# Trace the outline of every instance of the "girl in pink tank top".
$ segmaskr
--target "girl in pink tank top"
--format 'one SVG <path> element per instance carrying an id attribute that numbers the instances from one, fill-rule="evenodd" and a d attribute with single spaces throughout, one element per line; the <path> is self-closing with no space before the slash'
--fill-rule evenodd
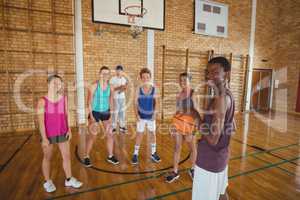
<path id="1" fill-rule="evenodd" d="M 48 139 L 51 139 L 55 137 L 61 136 L 65 136 L 67 133 L 69 128 L 68 125 L 65 101 L 66 101 L 66 97 L 62 96 L 58 101 L 54 102 L 51 101 L 46 97 L 43 98 L 45 102 L 44 115 L 44 120 L 46 135 Z"/>
<path id="2" fill-rule="evenodd" d="M 83 184 L 73 177 L 71 171 L 70 146 L 69 141 L 71 138 L 71 133 L 70 129 L 68 125 L 68 107 L 67 98 L 62 94 L 63 89 L 63 85 L 62 78 L 57 75 L 53 75 L 48 78 L 48 94 L 44 97 L 41 98 L 38 102 L 37 111 L 39 127 L 40 132 L 41 136 L 42 147 L 44 155 L 42 163 L 42 169 L 45 180 L 43 186 L 46 192 L 53 192 L 57 189 L 54 184 L 50 178 L 50 172 L 51 160 L 53 149 L 53 144 L 58 144 L 58 146 L 62 156 L 65 175 L 66 177 L 65 182 L 65 186 L 69 187 L 78 188 Z"/>

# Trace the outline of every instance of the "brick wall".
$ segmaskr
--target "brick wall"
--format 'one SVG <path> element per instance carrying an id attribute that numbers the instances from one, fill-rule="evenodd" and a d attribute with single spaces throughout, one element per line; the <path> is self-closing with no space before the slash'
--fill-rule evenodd
<path id="1" fill-rule="evenodd" d="M 298 1 L 288 0 L 268 0 L 270 1 L 263 0 L 258 1 L 257 10 L 257 17 L 255 51 L 255 57 L 254 68 L 273 68 L 275 77 L 273 78 L 279 80 L 279 89 L 274 89 L 273 102 L 273 109 L 282 111 L 295 112 L 297 95 L 297 89 L 299 80 L 300 66 L 299 57 L 300 59 L 300 4 Z M 268 62 L 263 62 L 262 60 L 266 60 Z"/>
<path id="2" fill-rule="evenodd" d="M 48 73 L 56 71 L 65 78 L 67 93 L 70 98 L 72 112 L 71 116 L 73 120 L 72 124 L 75 125 L 75 115 L 74 111 L 75 107 L 74 100 L 75 98 L 72 86 L 74 85 L 74 58 L 73 35 L 73 0 L 0 0 L 0 20 L 1 24 L 0 37 L 0 71 L 1 75 L 0 84 L 1 92 L 0 105 L 0 132 L 4 132 L 31 129 L 35 128 L 35 116 L 32 109 L 35 107 L 37 100 L 47 92 L 47 85 L 46 81 Z M 16 88 L 16 82 L 27 70 L 42 70 L 45 72 L 38 74 L 30 75 L 22 83 L 20 88 L 21 90 L 19 97 L 14 94 L 12 90 Z M 32 111 L 25 111 L 19 106 L 22 103 Z"/>
<path id="3" fill-rule="evenodd" d="M 230 14 L 229 19 L 229 36 L 225 39 L 223 38 L 209 37 L 198 35 L 192 33 L 193 25 L 193 17 L 194 2 L 191 0 L 186 1 L 174 0 L 166 0 L 166 19 L 165 31 L 155 31 L 155 83 L 161 88 L 162 58 L 162 45 L 166 45 L 166 48 L 184 50 L 188 48 L 192 51 L 203 51 L 214 50 L 216 54 L 227 54 L 232 53 L 236 55 L 242 54 L 246 55 L 248 51 L 251 16 L 251 0 L 236 1 L 232 0 L 220 1 L 229 5 Z M 99 68 L 103 65 L 107 65 L 112 69 L 118 64 L 124 65 L 135 87 L 138 83 L 137 76 L 139 69 L 146 66 L 147 31 L 145 31 L 138 39 L 134 40 L 128 33 L 129 28 L 120 26 L 92 23 L 92 9 L 90 1 L 83 1 L 83 7 L 84 51 L 85 80 L 91 82 L 96 80 Z M 243 87 L 241 89 L 237 87 L 235 96 L 238 102 L 242 102 L 242 95 Z M 205 64 L 200 66 L 201 62 L 197 61 L 199 64 L 199 69 L 195 68 L 198 64 L 190 67 L 194 67 L 193 71 L 197 74 L 196 69 L 199 73 L 205 68 Z M 240 63 L 236 62 L 233 66 L 239 71 L 243 70 Z M 132 113 L 132 107 L 129 107 L 128 112 L 130 121 L 134 119 Z M 98 36 L 94 33 L 96 29 L 104 30 L 104 33 Z M 179 69 L 184 65 L 180 60 L 177 64 Z M 238 76 L 238 83 L 244 83 Z M 179 71 L 176 71 L 177 75 L 178 75 Z"/>
<path id="4" fill-rule="evenodd" d="M 75 124 L 75 114 L 74 73 L 73 17 L 74 11 L 73 0 L 0 0 L 0 65 L 1 69 L 0 84 L 0 132 L 25 128 L 34 128 L 32 113 L 24 113 L 19 110 L 9 92 L 18 76 L 23 72 L 29 69 L 41 69 L 49 71 L 57 71 L 64 76 L 71 99 L 73 124 Z M 166 0 L 166 24 L 165 31 L 155 31 L 155 72 L 154 77 L 157 85 L 161 84 L 162 60 L 162 45 L 166 45 L 167 48 L 185 50 L 187 47 L 191 51 L 201 51 L 214 50 L 216 54 L 225 54 L 244 55 L 248 54 L 250 32 L 251 14 L 251 0 L 238 1 L 234 0 L 217 0 L 229 5 L 229 38 L 206 37 L 192 33 L 193 23 L 193 0 L 184 1 L 178 0 Z M 299 18 L 299 3 L 291 0 L 258 0 L 255 59 L 255 68 L 271 68 L 278 69 L 287 66 L 288 82 L 287 80 L 289 111 L 295 110 L 295 98 L 299 72 Z M 136 87 L 138 83 L 137 76 L 139 69 L 146 66 L 147 34 L 145 30 L 138 39 L 132 39 L 127 27 L 92 23 L 91 0 L 82 1 L 84 48 L 84 66 L 85 80 L 91 83 L 97 79 L 98 70 L 103 64 L 113 68 L 118 64 L 124 65 L 131 81 L 131 87 Z M 33 107 L 36 103 L 37 99 L 46 92 L 46 74 L 30 77 L 24 84 L 21 98 L 26 105 Z M 233 76 L 233 81 L 236 99 L 241 102 L 243 87 L 242 76 Z M 198 81 L 206 63 L 191 60 L 191 64 L 198 65 L 202 67 L 192 69 Z M 240 62 L 234 60 L 234 67 L 235 73 L 241 73 L 242 67 Z M 128 110 L 129 119 L 133 119 L 132 106 Z M 100 36 L 94 33 L 99 29 L 104 31 Z M 273 99 L 275 101 L 284 103 L 282 99 Z M 183 64 L 181 60 L 178 64 L 180 69 Z M 132 97 L 132 92 L 128 92 L 128 97 Z M 269 62 L 262 62 L 263 58 Z M 32 93 L 31 88 L 35 88 Z"/>
<path id="5" fill-rule="evenodd" d="M 276 64 L 276 52 L 278 44 L 278 40 L 279 36 L 278 32 L 279 30 L 278 26 L 279 20 L 279 13 L 278 0 L 258 0 L 257 3 L 256 29 L 255 40 L 255 49 L 254 68 L 274 68 Z M 266 60 L 268 62 L 263 62 L 262 60 Z"/>
<path id="6" fill-rule="evenodd" d="M 279 30 L 278 45 L 276 54 L 277 62 L 275 66 L 277 70 L 286 68 L 286 78 L 281 76 L 278 72 L 276 79 L 279 79 L 280 86 L 279 89 L 275 90 L 275 94 L 280 93 L 280 89 L 284 89 L 287 90 L 287 100 L 280 95 L 278 95 L 274 102 L 280 105 L 279 109 L 286 109 L 290 112 L 295 112 L 297 97 L 297 90 L 299 81 L 300 67 L 300 5 L 299 1 L 287 0 L 283 0 L 279 2 L 280 9 L 279 12 L 279 21 L 278 25 Z"/>

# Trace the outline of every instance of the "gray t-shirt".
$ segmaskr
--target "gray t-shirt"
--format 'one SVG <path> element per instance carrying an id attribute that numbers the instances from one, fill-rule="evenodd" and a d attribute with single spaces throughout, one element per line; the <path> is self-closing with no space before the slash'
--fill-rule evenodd
<path id="1" fill-rule="evenodd" d="M 216 173 L 221 172 L 225 169 L 228 163 L 229 157 L 229 146 L 232 132 L 234 131 L 234 119 L 235 105 L 233 95 L 227 88 L 226 92 L 226 96 L 229 96 L 231 100 L 231 104 L 226 111 L 223 130 L 218 142 L 215 146 L 211 145 L 207 140 L 205 136 L 204 136 L 198 141 L 197 158 L 196 162 L 197 166 L 205 170 Z M 205 132 L 209 131 L 209 126 L 210 128 L 212 124 L 213 114 L 204 114 L 204 123 L 207 125 L 206 128 L 202 125 L 200 131 Z"/>

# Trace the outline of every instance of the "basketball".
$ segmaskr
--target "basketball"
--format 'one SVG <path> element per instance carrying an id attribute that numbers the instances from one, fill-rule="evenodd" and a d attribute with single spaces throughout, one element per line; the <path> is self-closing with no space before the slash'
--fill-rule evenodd
<path id="1" fill-rule="evenodd" d="M 177 114 L 173 117 L 172 122 L 172 123 L 175 127 L 178 132 L 184 135 L 194 134 L 193 133 L 195 130 L 196 132 L 196 121 L 192 116 L 184 114 Z"/>

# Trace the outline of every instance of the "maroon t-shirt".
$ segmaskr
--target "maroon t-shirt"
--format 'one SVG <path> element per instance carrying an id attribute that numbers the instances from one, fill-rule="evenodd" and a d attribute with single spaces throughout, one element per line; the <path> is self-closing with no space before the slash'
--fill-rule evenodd
<path id="1" fill-rule="evenodd" d="M 197 158 L 196 162 L 197 166 L 208 171 L 216 173 L 221 172 L 225 169 L 228 163 L 229 157 L 229 147 L 231 135 L 234 130 L 234 116 L 235 108 L 234 99 L 232 94 L 227 88 L 226 92 L 226 96 L 229 96 L 231 100 L 231 104 L 226 111 L 223 130 L 218 142 L 215 146 L 210 144 L 207 140 L 205 136 L 204 136 L 198 141 Z M 201 126 L 200 132 L 204 132 L 208 131 L 212 124 L 213 114 L 204 114 L 204 122 L 207 126 Z"/>

